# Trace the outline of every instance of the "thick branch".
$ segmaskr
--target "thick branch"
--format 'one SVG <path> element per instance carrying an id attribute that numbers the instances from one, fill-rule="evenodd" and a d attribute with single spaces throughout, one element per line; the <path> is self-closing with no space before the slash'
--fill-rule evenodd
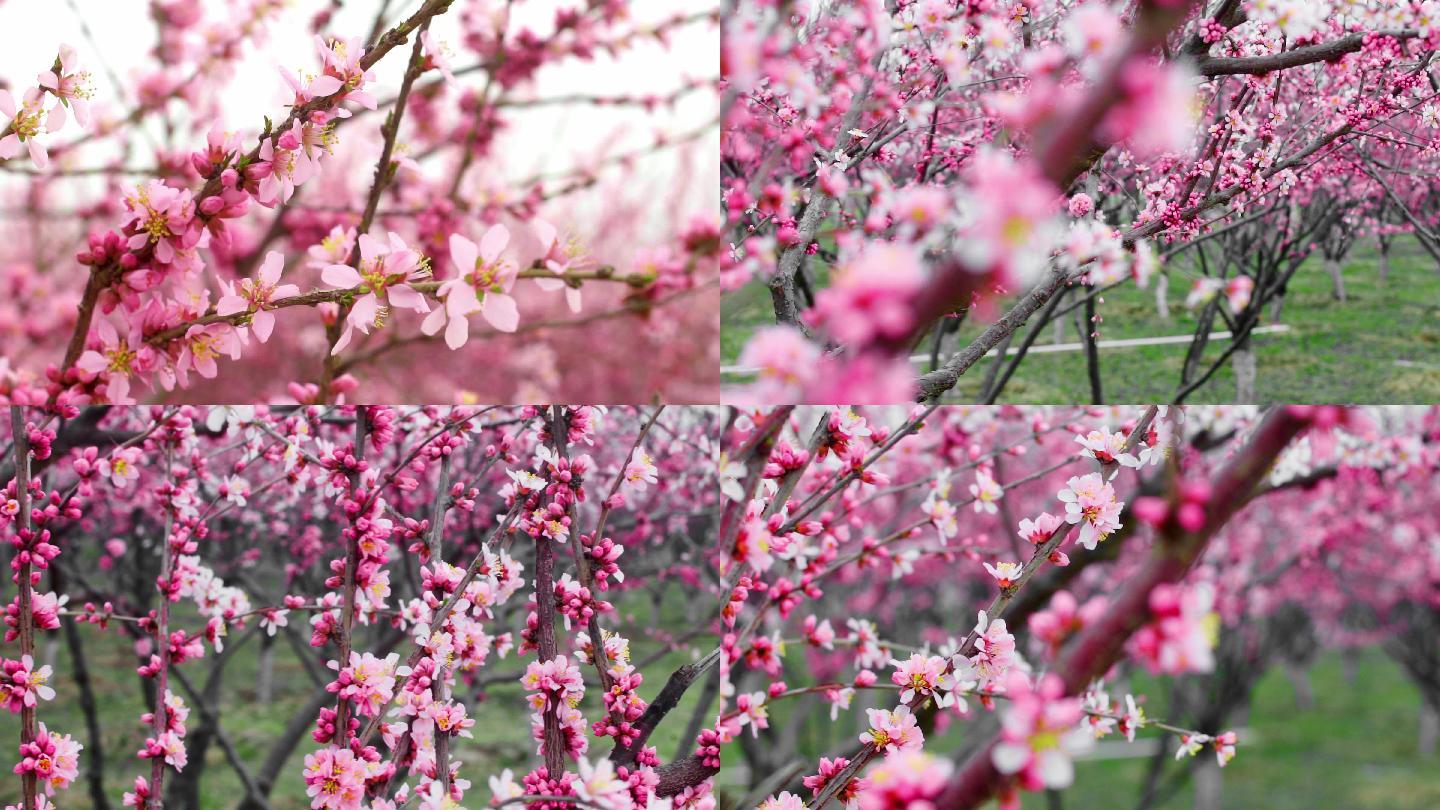
<path id="1" fill-rule="evenodd" d="M 17 511 L 15 529 L 18 533 L 28 534 L 33 531 L 30 501 L 30 451 L 23 408 L 12 405 L 10 409 L 16 491 Z M 19 590 L 18 640 L 22 656 L 32 656 L 34 652 L 34 632 L 32 578 L 32 564 L 27 560 L 18 565 L 15 575 Z M 34 741 L 38 732 L 35 706 L 21 705 L 21 743 L 28 745 Z M 37 806 L 37 775 L 33 769 L 22 774 L 22 810 L 34 810 Z"/>
<path id="2" fill-rule="evenodd" d="M 1412 30 L 1388 30 L 1350 34 L 1334 41 L 1301 47 L 1271 55 L 1250 57 L 1207 57 L 1197 60 L 1196 71 L 1203 76 L 1216 76 L 1236 74 L 1258 75 L 1324 61 L 1332 62 L 1347 54 L 1359 51 L 1367 40 L 1376 36 L 1410 39 L 1418 36 L 1420 32 Z"/>

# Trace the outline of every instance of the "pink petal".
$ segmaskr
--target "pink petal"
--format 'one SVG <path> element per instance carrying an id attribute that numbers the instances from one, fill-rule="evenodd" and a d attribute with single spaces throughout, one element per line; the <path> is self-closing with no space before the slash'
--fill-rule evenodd
<path id="1" fill-rule="evenodd" d="M 49 165 L 48 154 L 35 138 L 31 138 L 26 141 L 27 147 L 32 160 L 38 169 L 43 170 L 47 169 Z"/>
<path id="2" fill-rule="evenodd" d="M 0 139 L 0 159 L 8 159 L 13 157 L 19 153 L 21 147 L 21 143 L 17 135 L 12 133 Z"/>
<path id="3" fill-rule="evenodd" d="M 509 237 L 508 229 L 502 224 L 497 224 L 488 229 L 482 238 L 479 249 L 481 257 L 487 262 L 493 262 L 499 255 L 508 243 Z"/>
<path id="4" fill-rule="evenodd" d="M 410 309 L 419 312 L 429 312 L 429 306 L 424 297 L 409 286 L 396 286 L 387 291 L 390 304 L 395 307 Z"/>
<path id="5" fill-rule="evenodd" d="M 55 107 L 51 110 L 47 117 L 45 126 L 48 133 L 53 133 L 63 128 L 66 118 L 66 109 L 64 105 L 57 103 Z"/>
<path id="6" fill-rule="evenodd" d="M 253 331 L 257 338 L 261 343 L 265 343 L 272 333 L 275 321 L 275 317 L 272 312 L 264 311 L 258 311 L 252 318 L 251 324 Z"/>
<path id="7" fill-rule="evenodd" d="M 220 298 L 216 304 L 216 315 L 225 316 L 247 311 L 249 308 L 249 302 L 237 295 L 233 294 L 229 294 Z"/>
<path id="8" fill-rule="evenodd" d="M 369 329 L 373 324 L 379 309 L 379 302 L 377 296 L 370 294 L 357 299 L 347 320 L 351 324 L 368 334 Z"/>
<path id="9" fill-rule="evenodd" d="M 15 117 L 17 109 L 13 95 L 8 89 L 0 88 L 0 113 L 3 113 L 7 118 L 11 118 Z"/>
<path id="10" fill-rule="evenodd" d="M 445 307 L 437 307 L 428 314 L 421 324 L 421 330 L 423 334 L 432 336 L 440 331 L 445 324 L 447 315 Z"/>
<path id="11" fill-rule="evenodd" d="M 279 70 L 287 85 L 294 91 L 298 93 L 301 87 L 298 77 L 289 69 L 280 65 Z"/>
<path id="12" fill-rule="evenodd" d="M 451 235 L 449 241 L 451 257 L 460 273 L 468 273 L 476 266 L 477 248 L 474 242 L 456 233 Z"/>
<path id="13" fill-rule="evenodd" d="M 345 289 L 352 288 L 360 285 L 363 279 L 355 269 L 346 265 L 332 264 L 325 267 L 322 271 L 322 280 L 333 287 Z"/>
<path id="14" fill-rule="evenodd" d="M 518 325 L 518 309 L 513 298 L 509 296 L 491 293 L 487 295 L 481 306 L 481 311 L 486 320 L 499 331 L 506 332 L 514 332 Z"/>
<path id="15" fill-rule="evenodd" d="M 555 244 L 558 234 L 557 229 L 551 224 L 544 220 L 537 219 L 532 221 L 531 225 L 544 250 L 548 252 Z"/>
<path id="16" fill-rule="evenodd" d="M 347 347 L 351 340 L 353 332 L 352 326 L 347 323 L 331 352 L 332 356 L 337 355 L 345 348 Z"/>
<path id="17" fill-rule="evenodd" d="M 332 95 L 338 91 L 343 87 L 343 83 L 337 78 L 327 75 L 322 75 L 311 81 L 308 90 L 315 97 Z"/>
<path id="18" fill-rule="evenodd" d="M 258 275 L 261 282 L 268 286 L 274 285 L 279 278 L 284 265 L 284 255 L 277 251 L 269 251 L 264 262 L 259 269 Z"/>
<path id="19" fill-rule="evenodd" d="M 369 261 L 378 256 L 387 254 L 389 250 L 386 243 L 367 234 L 361 234 L 358 239 L 361 252 L 362 260 Z"/>
<path id="20" fill-rule="evenodd" d="M 464 317 L 479 311 L 481 307 L 480 301 L 477 297 L 474 290 L 469 284 L 457 283 L 445 298 L 445 308 L 450 317 Z"/>
<path id="21" fill-rule="evenodd" d="M 76 366 L 82 370 L 90 374 L 98 374 L 104 371 L 108 367 L 108 363 L 102 355 L 95 351 L 90 350 L 83 353 L 76 362 Z"/>
<path id="22" fill-rule="evenodd" d="M 445 342 L 450 349 L 457 350 L 468 341 L 469 321 L 465 318 L 451 318 L 445 331 Z"/>

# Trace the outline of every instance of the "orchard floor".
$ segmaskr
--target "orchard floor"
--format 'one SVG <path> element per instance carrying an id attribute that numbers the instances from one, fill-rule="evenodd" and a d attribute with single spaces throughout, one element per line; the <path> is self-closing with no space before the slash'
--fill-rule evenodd
<path id="1" fill-rule="evenodd" d="M 1255 737 L 1223 771 L 1223 807 L 1274 810 L 1419 810 L 1440 807 L 1440 754 L 1422 758 L 1417 752 L 1419 694 L 1394 663 L 1374 649 L 1361 657 L 1354 684 L 1347 682 L 1339 655 L 1324 654 L 1309 671 L 1316 704 L 1308 711 L 1297 710 L 1291 685 L 1281 669 L 1271 669 L 1258 684 L 1254 708 L 1245 725 Z M 1115 810 L 1133 808 L 1148 765 L 1148 757 L 1078 763 L 1076 784 L 1062 795 L 1066 810 Z M 1192 788 L 1186 783 L 1160 810 L 1181 810 L 1192 806 Z M 1149 688 L 1137 677 L 1135 688 L 1146 692 L 1155 706 L 1148 712 L 1162 718 L 1164 690 Z M 1048 808 L 1044 798 L 1035 795 L 1024 803 L 1026 810 Z M 1177 745 L 1169 738 L 1164 742 L 1171 756 Z"/>
<path id="2" fill-rule="evenodd" d="M 1418 244 L 1406 238 L 1392 248 L 1389 280 L 1380 282 L 1373 242 L 1356 248 L 1343 265 L 1348 300 L 1343 304 L 1332 299 L 1332 284 L 1319 259 L 1309 259 L 1292 281 L 1281 319 L 1292 331 L 1254 338 L 1258 362 L 1256 394 L 1259 403 L 1424 403 L 1440 401 L 1440 270 Z M 1170 401 L 1176 392 L 1188 344 L 1102 349 L 1100 356 L 1104 400 L 1113 403 Z M 1150 338 L 1194 333 L 1195 318 L 1182 307 L 1189 283 L 1183 265 L 1173 269 L 1169 294 L 1170 318 L 1158 317 L 1153 291 L 1125 285 L 1106 295 L 1100 309 L 1102 339 Z M 1028 355 L 1000 397 L 1003 403 L 1068 404 L 1092 401 L 1080 352 Z M 753 282 L 722 300 L 722 358 L 725 365 L 734 365 L 741 349 L 755 327 L 774 322 L 767 288 Z M 1186 401 L 1194 403 L 1233 403 L 1236 385 L 1228 363 Z M 973 367 L 946 401 L 974 402 L 990 360 Z M 942 358 L 979 334 L 988 322 L 967 322 L 957 337 L 948 339 Z M 1228 345 L 1223 340 L 1208 347 L 1206 368 Z M 1078 340 L 1073 320 L 1068 319 L 1061 343 Z M 1049 327 L 1036 345 L 1052 342 Z"/>

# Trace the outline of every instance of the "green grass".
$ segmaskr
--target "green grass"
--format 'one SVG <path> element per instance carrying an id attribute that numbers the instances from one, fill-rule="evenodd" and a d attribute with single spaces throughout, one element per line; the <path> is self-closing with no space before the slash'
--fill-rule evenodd
<path id="1" fill-rule="evenodd" d="M 1310 711 L 1297 710 L 1289 681 L 1278 668 L 1267 673 L 1257 686 L 1253 711 L 1246 725 L 1255 737 L 1223 771 L 1224 807 L 1276 810 L 1312 810 L 1319 808 L 1410 810 L 1440 807 L 1440 756 L 1421 757 L 1417 752 L 1419 694 L 1397 666 L 1377 650 L 1369 650 L 1362 656 L 1354 685 L 1346 682 L 1339 655 L 1324 654 L 1310 671 L 1316 702 Z M 1077 767 L 1077 782 L 1065 795 L 1065 808 L 1132 808 L 1148 762 L 1143 758 L 1086 762 Z M 1134 688 L 1150 694 L 1155 717 L 1163 716 L 1163 692 L 1138 679 Z M 1179 810 L 1192 804 L 1188 784 L 1161 808 Z M 1044 801 L 1026 801 L 1026 808 L 1044 808 Z M 1174 741 L 1167 740 L 1168 751 L 1174 751 Z"/>
<path id="2" fill-rule="evenodd" d="M 1254 338 L 1258 364 L 1256 395 L 1260 403 L 1292 402 L 1425 403 L 1440 400 L 1440 270 L 1415 242 L 1402 241 L 1392 251 L 1389 282 L 1380 282 L 1373 248 L 1356 249 L 1343 267 L 1349 300 L 1342 304 L 1332 299 L 1331 282 L 1318 258 L 1309 260 L 1291 281 L 1282 319 L 1291 332 Z M 1101 350 L 1100 361 L 1104 399 L 1114 403 L 1169 401 L 1176 392 L 1187 344 Z M 1192 334 L 1196 319 L 1182 307 L 1189 283 L 1184 265 L 1171 268 L 1170 319 L 1157 317 L 1153 291 L 1125 285 L 1106 295 L 1100 308 L 1102 340 Z M 1028 355 L 1001 396 L 1004 403 L 1067 404 L 1091 401 L 1081 353 Z M 754 282 L 722 300 L 722 358 L 731 365 L 755 327 L 774 321 L 766 287 Z M 1205 386 L 1187 398 L 1192 403 L 1233 403 L 1236 387 L 1228 361 Z M 956 401 L 975 401 L 990 360 L 984 360 L 963 377 L 950 398 Z M 946 345 L 944 356 L 971 341 L 990 321 L 971 319 Z M 1209 363 L 1219 356 L 1228 343 L 1223 341 L 1206 349 Z M 1077 341 L 1073 320 L 1067 319 L 1063 342 Z M 1009 300 L 1000 302 L 992 318 L 1008 310 Z M 1052 341 L 1049 326 L 1038 344 Z M 1399 366 L 1395 360 L 1407 360 L 1423 366 Z"/>

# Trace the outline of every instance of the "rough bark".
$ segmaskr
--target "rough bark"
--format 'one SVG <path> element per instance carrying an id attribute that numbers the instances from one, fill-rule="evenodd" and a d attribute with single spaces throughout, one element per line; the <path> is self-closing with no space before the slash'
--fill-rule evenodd
<path id="1" fill-rule="evenodd" d="M 1231 360 L 1236 384 L 1236 396 L 1234 405 L 1254 405 L 1256 400 L 1257 358 L 1251 338 L 1247 336 L 1242 339 Z"/>
<path id="2" fill-rule="evenodd" d="M 1346 302 L 1347 298 L 1343 275 L 1343 269 L 1339 260 L 1327 258 L 1324 263 L 1325 269 L 1332 281 L 1332 298 L 1342 303 Z"/>

